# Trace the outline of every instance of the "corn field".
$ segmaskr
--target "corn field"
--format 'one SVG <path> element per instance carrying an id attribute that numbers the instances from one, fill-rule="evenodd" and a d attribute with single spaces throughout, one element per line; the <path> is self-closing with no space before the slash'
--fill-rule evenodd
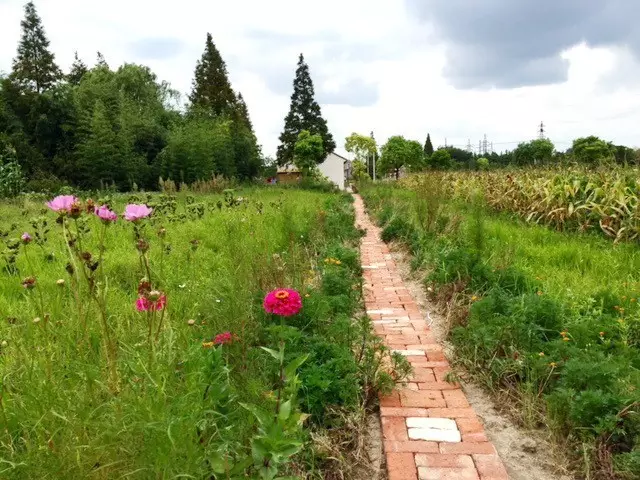
<path id="1" fill-rule="evenodd" d="M 640 237 L 639 182 L 640 170 L 633 168 L 609 168 L 598 170 L 589 170 L 578 168 L 561 169 L 532 169 L 512 171 L 474 172 L 434 172 L 408 177 L 401 181 L 405 186 L 419 190 L 427 184 L 422 175 L 438 176 L 438 183 L 444 188 L 447 197 L 469 202 L 480 192 L 487 204 L 496 210 L 515 213 L 528 221 L 551 226 L 558 230 L 570 230 L 591 231 L 598 229 L 616 241 L 636 240 Z"/>

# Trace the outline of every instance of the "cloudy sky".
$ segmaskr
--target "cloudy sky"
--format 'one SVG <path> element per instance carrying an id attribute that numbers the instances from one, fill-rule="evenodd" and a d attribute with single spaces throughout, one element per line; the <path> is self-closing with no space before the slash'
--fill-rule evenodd
<path id="1" fill-rule="evenodd" d="M 593 134 L 621 144 L 640 147 L 640 28 L 635 27 L 640 15 L 639 0 L 326 0 L 308 7 L 301 0 L 188 0 L 159 2 L 148 0 L 35 0 L 58 63 L 66 70 L 72 62 L 74 49 L 91 65 L 99 49 L 112 67 L 127 61 L 146 64 L 185 95 L 189 91 L 195 63 L 202 53 L 207 31 L 211 33 L 228 66 L 232 85 L 245 96 L 258 136 L 266 154 L 274 154 L 287 110 L 298 53 L 303 52 L 309 64 L 322 110 L 341 150 L 346 136 L 353 131 L 367 134 L 372 130 L 380 143 L 396 133 L 422 142 L 429 131 L 436 145 L 452 144 L 464 147 L 469 140 L 476 148 L 484 133 L 498 152 L 535 137 L 541 119 L 558 149 L 565 149 L 575 137 Z M 0 71 L 9 72 L 20 34 L 23 0 L 0 0 Z"/>

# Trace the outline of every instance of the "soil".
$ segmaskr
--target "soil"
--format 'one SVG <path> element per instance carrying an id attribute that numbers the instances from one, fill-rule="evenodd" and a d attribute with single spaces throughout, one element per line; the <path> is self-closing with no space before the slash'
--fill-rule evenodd
<path id="1" fill-rule="evenodd" d="M 523 429 L 508 414 L 497 409 L 495 400 L 480 387 L 472 383 L 461 380 L 462 387 L 469 402 L 485 426 L 485 433 L 495 447 L 507 470 L 511 480 L 570 480 L 574 477 L 562 473 L 565 469 L 559 460 L 553 458 L 554 447 L 546 440 L 542 432 Z M 428 299 L 423 285 L 417 275 L 412 274 L 408 260 L 408 256 L 400 246 L 392 245 L 391 252 L 405 284 L 416 300 L 421 311 L 427 320 L 432 322 L 431 327 L 436 338 L 444 347 L 449 359 L 454 355 L 452 345 L 446 340 L 447 332 L 447 323 L 445 317 L 438 313 L 438 308 Z"/>

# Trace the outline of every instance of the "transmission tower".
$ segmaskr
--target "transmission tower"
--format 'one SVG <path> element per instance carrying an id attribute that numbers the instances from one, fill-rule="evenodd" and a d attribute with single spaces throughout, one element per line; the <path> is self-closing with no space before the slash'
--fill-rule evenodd
<path id="1" fill-rule="evenodd" d="M 538 131 L 538 138 L 541 139 L 545 139 L 545 127 L 543 122 L 541 120 Z"/>
<path id="2" fill-rule="evenodd" d="M 472 152 L 473 150 L 473 149 L 470 139 L 468 139 L 468 142 L 466 146 L 466 149 L 468 152 Z"/>
<path id="3" fill-rule="evenodd" d="M 488 150 L 488 142 L 486 134 L 484 134 L 484 137 L 482 143 L 482 154 L 485 155 L 487 154 Z"/>

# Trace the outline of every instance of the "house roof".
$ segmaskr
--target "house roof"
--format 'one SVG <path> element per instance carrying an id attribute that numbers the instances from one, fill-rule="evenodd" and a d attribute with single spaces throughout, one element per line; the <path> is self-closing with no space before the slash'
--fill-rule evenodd
<path id="1" fill-rule="evenodd" d="M 344 160 L 344 161 L 348 161 L 350 160 L 344 157 L 345 156 L 340 155 L 335 152 L 332 152 L 332 154 Z"/>

